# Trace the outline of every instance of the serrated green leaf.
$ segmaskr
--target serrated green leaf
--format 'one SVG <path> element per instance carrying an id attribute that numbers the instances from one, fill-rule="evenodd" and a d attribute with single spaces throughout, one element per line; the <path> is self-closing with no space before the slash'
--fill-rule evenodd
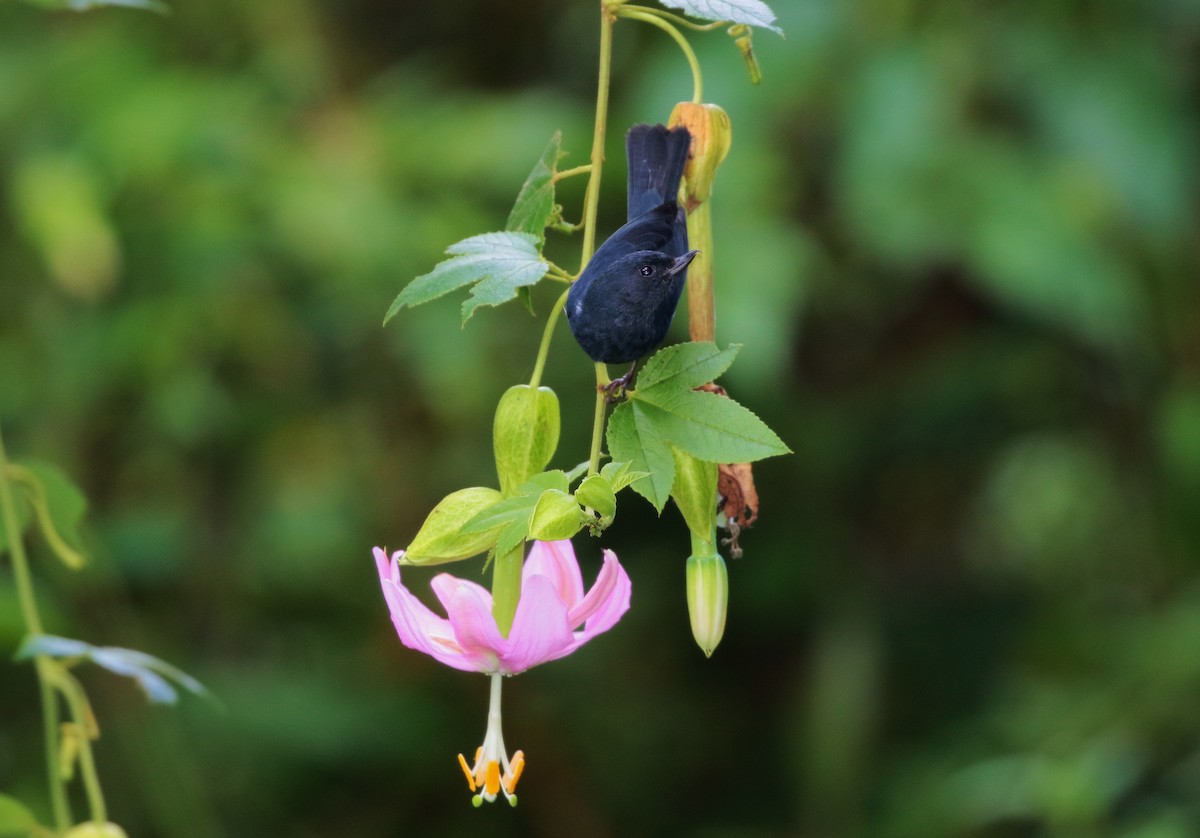
<path id="1" fill-rule="evenodd" d="M 25 838 L 32 835 L 39 825 L 34 815 L 22 802 L 8 795 L 0 794 L 0 838 Z"/>
<path id="2" fill-rule="evenodd" d="M 613 492 L 617 493 L 641 478 L 648 476 L 648 472 L 635 471 L 629 462 L 609 462 L 599 472 L 610 484 Z"/>
<path id="3" fill-rule="evenodd" d="M 498 403 L 493 426 L 493 442 L 495 459 L 501 492 L 506 496 L 546 466 L 556 450 L 560 431 L 559 401 L 553 391 L 545 387 L 533 389 L 526 385 L 515 385 L 505 392 Z"/>
<path id="4" fill-rule="evenodd" d="M 544 240 L 544 230 L 555 217 L 555 191 L 554 176 L 557 170 L 557 162 L 563 155 L 561 148 L 562 131 L 556 131 L 543 153 L 524 183 L 506 222 L 506 230 L 526 233 L 536 236 L 540 245 Z"/>
<path id="5" fill-rule="evenodd" d="M 403 560 L 405 564 L 430 565 L 460 560 L 484 552 L 493 546 L 499 533 L 498 525 L 490 529 L 468 530 L 465 525 L 501 499 L 501 492 L 485 487 L 472 487 L 454 492 L 444 498 L 429 514 L 406 551 Z"/>
<path id="6" fill-rule="evenodd" d="M 671 496 L 680 510 L 691 533 L 701 540 L 711 541 L 714 533 L 717 509 L 717 490 L 718 468 L 717 463 L 701 460 L 672 445 L 675 469 L 675 476 L 671 490 Z"/>
<path id="7" fill-rule="evenodd" d="M 496 555 L 503 555 L 518 547 L 527 537 L 529 525 L 529 517 L 511 521 L 502 531 L 496 545 Z"/>
<path id="8" fill-rule="evenodd" d="M 729 368 L 741 347 L 740 344 L 733 344 L 721 351 L 712 342 L 688 342 L 665 347 L 651 357 L 637 377 L 637 390 L 641 391 L 657 387 L 669 387 L 677 389 L 691 389 L 713 381 Z"/>
<path id="9" fill-rule="evenodd" d="M 468 320 L 475 308 L 481 305 L 496 305 L 516 297 L 517 288 L 536 284 L 550 268 L 538 253 L 538 238 L 527 233 L 505 231 L 477 235 L 451 245 L 445 252 L 453 257 L 440 263 L 430 272 L 415 279 L 395 298 L 384 318 L 385 325 L 401 308 L 423 304 L 460 288 L 473 285 L 472 296 L 463 305 L 463 321 Z"/>
<path id="10" fill-rule="evenodd" d="M 776 17 L 773 11 L 761 0 L 661 0 L 664 6 L 681 10 L 687 15 L 700 19 L 733 23 L 740 23 L 765 28 L 782 35 L 782 31 L 775 23 Z"/>
<path id="11" fill-rule="evenodd" d="M 555 490 L 547 490 L 538 497 L 529 522 L 528 535 L 529 539 L 548 541 L 568 539 L 575 535 L 585 524 L 586 520 L 575 498 L 568 494 Z"/>
<path id="12" fill-rule="evenodd" d="M 646 475 L 630 484 L 633 490 L 648 500 L 660 514 L 665 505 L 674 479 L 674 461 L 667 441 L 656 427 L 647 417 L 641 403 L 635 399 L 618 405 L 609 419 L 606 437 L 609 452 L 615 460 L 628 462 L 631 468 Z"/>
<path id="13" fill-rule="evenodd" d="M 690 390 L 676 391 L 656 388 L 645 392 L 639 391 L 631 403 L 640 408 L 640 418 L 666 440 L 699 459 L 719 463 L 751 462 L 768 457 L 790 453 L 789 449 L 769 427 L 751 411 L 729 398 L 708 392 Z"/>

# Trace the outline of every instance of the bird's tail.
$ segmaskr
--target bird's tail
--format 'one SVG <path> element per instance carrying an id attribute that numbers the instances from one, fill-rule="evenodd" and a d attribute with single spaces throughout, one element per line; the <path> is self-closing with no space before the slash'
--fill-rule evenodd
<path id="1" fill-rule="evenodd" d="M 668 130 L 664 125 L 636 124 L 626 134 L 626 147 L 629 170 L 628 181 L 628 221 L 666 202 L 675 200 L 683 170 L 688 158 L 691 141 L 690 133 L 683 126 Z"/>

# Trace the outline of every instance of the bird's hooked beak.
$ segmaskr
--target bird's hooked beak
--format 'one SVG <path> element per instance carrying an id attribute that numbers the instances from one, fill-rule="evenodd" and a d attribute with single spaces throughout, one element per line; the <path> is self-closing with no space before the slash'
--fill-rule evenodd
<path id="1" fill-rule="evenodd" d="M 666 272 L 667 275 L 672 277 L 685 271 L 693 260 L 700 252 L 699 250 L 691 250 L 686 253 L 676 258 Z"/>

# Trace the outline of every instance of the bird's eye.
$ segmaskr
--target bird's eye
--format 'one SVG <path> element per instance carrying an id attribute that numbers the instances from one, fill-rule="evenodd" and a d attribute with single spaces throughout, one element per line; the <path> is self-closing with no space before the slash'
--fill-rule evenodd
<path id="1" fill-rule="evenodd" d="M 649 265 L 643 265 L 640 269 L 640 273 L 643 277 L 647 277 L 651 276 L 654 272 L 654 268 Z"/>

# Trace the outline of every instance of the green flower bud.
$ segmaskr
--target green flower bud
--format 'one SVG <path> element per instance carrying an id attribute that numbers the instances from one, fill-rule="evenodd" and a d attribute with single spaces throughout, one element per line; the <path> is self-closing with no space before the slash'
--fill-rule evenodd
<path id="1" fill-rule="evenodd" d="M 686 585 L 689 614 L 693 636 L 706 657 L 710 657 L 723 636 L 728 605 L 728 578 L 725 562 L 719 554 L 714 553 L 709 555 L 692 555 L 686 562 Z"/>

